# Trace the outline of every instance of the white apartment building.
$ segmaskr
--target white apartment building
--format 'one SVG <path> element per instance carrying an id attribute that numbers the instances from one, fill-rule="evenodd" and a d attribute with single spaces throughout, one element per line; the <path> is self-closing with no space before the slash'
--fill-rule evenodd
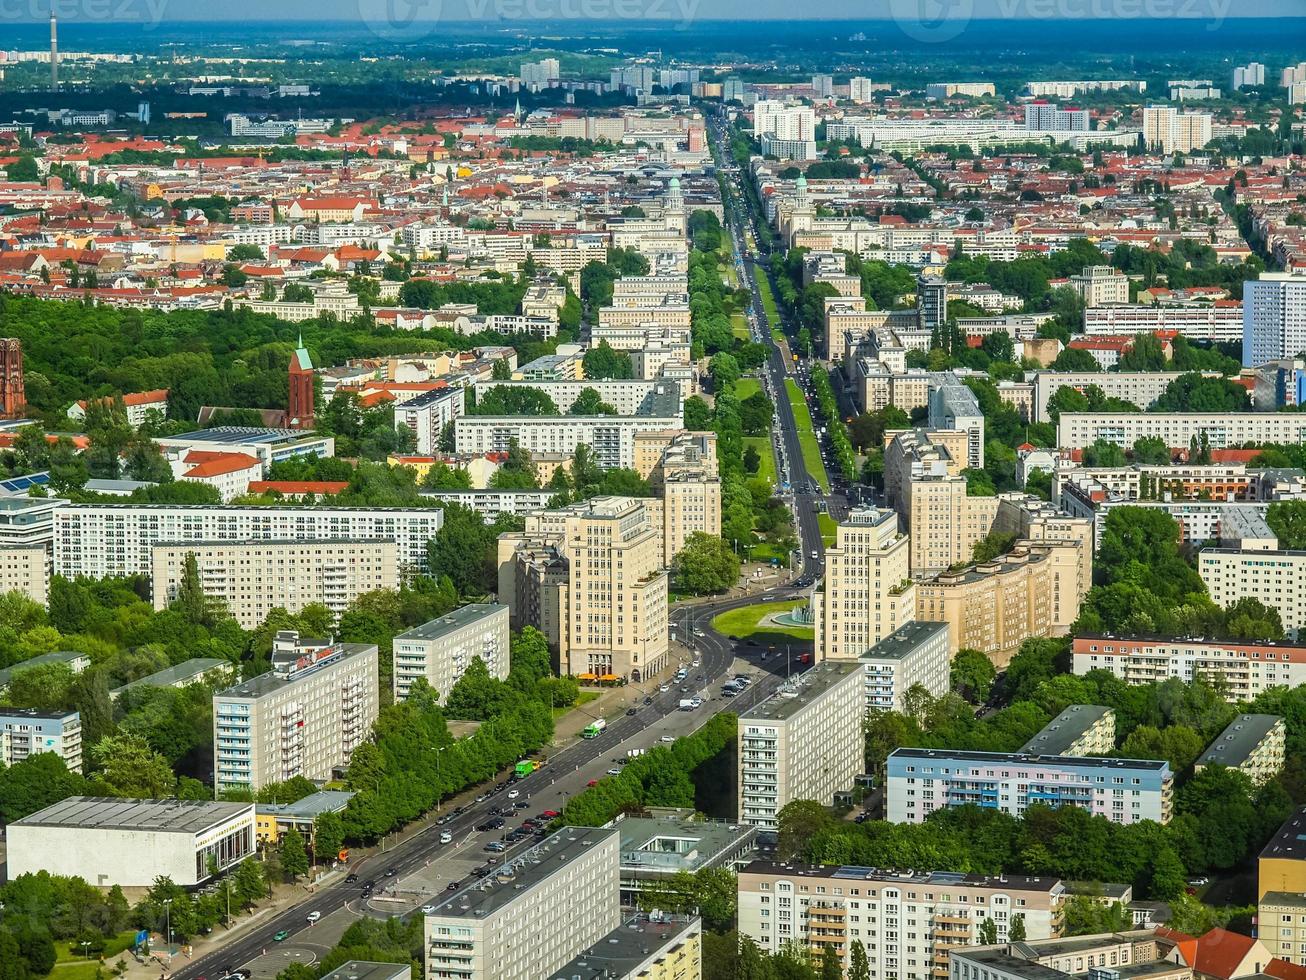
<path id="1" fill-rule="evenodd" d="M 810 160 L 816 157 L 815 127 L 816 123 L 814 109 L 809 106 L 788 104 L 773 100 L 759 100 L 754 106 L 753 129 L 754 136 L 761 142 L 764 152 L 782 159 Z"/>
<path id="2" fill-rule="evenodd" d="M 465 390 L 461 387 L 450 387 L 432 391 L 396 405 L 394 409 L 396 426 L 403 425 L 412 430 L 416 438 L 416 452 L 421 455 L 432 455 L 439 450 L 440 439 L 443 428 L 464 413 Z"/>
<path id="3" fill-rule="evenodd" d="M 1286 724 L 1282 717 L 1267 714 L 1239 714 L 1207 748 L 1194 764 L 1195 773 L 1210 765 L 1219 765 L 1238 770 L 1248 776 L 1254 786 L 1260 787 L 1272 779 L 1283 769 L 1285 758 Z"/>
<path id="4" fill-rule="evenodd" d="M 825 661 L 795 677 L 760 704 L 738 716 L 739 745 L 738 795 L 741 823 L 773 831 L 778 827 L 778 814 L 789 802 L 799 799 L 831 803 L 836 793 L 852 789 L 855 776 L 864 770 L 864 745 L 862 731 L 865 697 L 862 667 L 855 661 Z"/>
<path id="5" fill-rule="evenodd" d="M 1071 81 L 1032 81 L 1027 84 L 1027 90 L 1031 96 L 1040 97 L 1070 98 L 1078 94 L 1115 91 L 1133 91 L 1141 93 L 1146 91 L 1147 83 L 1141 80 L 1075 80 Z"/>
<path id="6" fill-rule="evenodd" d="M 580 395 L 587 389 L 593 389 L 605 404 L 609 405 L 621 416 L 635 416 L 657 407 L 660 400 L 669 394 L 679 395 L 678 387 L 665 381 L 589 379 L 585 380 L 566 380 L 500 381 L 478 382 L 474 387 L 478 404 L 490 392 L 498 387 L 507 390 L 532 388 L 548 396 L 562 413 L 567 413 Z"/>
<path id="7" fill-rule="evenodd" d="M 778 865 L 757 860 L 740 870 L 738 877 L 738 932 L 756 942 L 763 952 L 776 954 L 791 942 L 810 949 L 819 963 L 825 948 L 833 946 L 847 969 L 853 942 L 860 942 L 868 957 L 871 980 L 947 980 L 948 950 L 977 944 L 983 923 L 991 920 L 1000 941 L 1006 941 L 1017 917 L 1021 918 L 1029 941 L 1058 936 L 1066 890 L 1060 878 L 1004 875 L 993 877 L 949 871 L 920 871 L 841 866 Z"/>
<path id="8" fill-rule="evenodd" d="M 166 799 L 158 800 L 100 798 L 73 796 L 7 826 L 9 876 L 42 873 L 80 877 L 102 889 L 114 885 L 148 887 L 163 875 L 176 884 L 188 888 L 208 880 L 212 863 L 222 873 L 255 853 L 255 804 Z"/>
<path id="9" fill-rule="evenodd" d="M 1238 66 L 1233 69 L 1232 82 L 1232 88 L 1236 90 L 1246 87 L 1253 87 L 1265 85 L 1266 73 L 1265 65 L 1258 62 L 1252 62 L 1245 66 Z"/>
<path id="10" fill-rule="evenodd" d="M 1096 386 L 1108 397 L 1122 399 L 1145 409 L 1150 407 L 1165 391 L 1172 381 L 1182 376 L 1185 372 L 1087 372 L 1039 371 L 1033 374 L 1033 422 L 1051 422 L 1047 408 L 1049 400 L 1058 389 L 1066 387 L 1081 391 L 1090 386 Z M 1202 372 L 1206 377 L 1217 377 L 1219 372 Z"/>
<path id="11" fill-rule="evenodd" d="M 858 658 L 863 671 L 866 711 L 903 711 L 907 691 L 918 685 L 937 698 L 950 691 L 950 665 L 952 656 L 948 623 L 917 621 L 906 624 L 878 642 Z"/>
<path id="12" fill-rule="evenodd" d="M 1089 307 L 1084 311 L 1084 331 L 1086 337 L 1107 336 L 1135 336 L 1140 333 L 1154 333 L 1161 330 L 1174 330 L 1189 340 L 1235 343 L 1242 339 L 1244 330 L 1243 306 L 1235 301 L 1223 301 L 1214 304 L 1172 305 L 1124 305 Z"/>
<path id="13" fill-rule="evenodd" d="M 1292 275 L 1284 273 L 1262 273 L 1258 280 L 1245 282 L 1243 307 L 1242 364 L 1249 367 L 1284 358 L 1297 358 L 1306 348 L 1306 275 Z"/>
<path id="14" fill-rule="evenodd" d="M 1075 704 L 1067 707 L 1018 750 L 1021 754 L 1052 756 L 1106 756 L 1115 750 L 1115 711 L 1104 706 Z"/>
<path id="15" fill-rule="evenodd" d="M 1086 110 L 1062 107 L 1044 102 L 1034 102 L 1025 106 L 1025 127 L 1032 131 L 1088 131 L 1092 129 L 1090 113 Z"/>
<path id="16" fill-rule="evenodd" d="M 0 759 L 6 767 L 14 765 L 37 753 L 50 751 L 62 758 L 69 771 L 79 773 L 83 771 L 82 732 L 79 711 L 46 712 L 27 708 L 0 708 Z"/>
<path id="17" fill-rule="evenodd" d="M 1143 136 L 1147 147 L 1164 153 L 1187 152 L 1203 149 L 1212 139 L 1212 117 L 1211 113 L 1181 112 L 1175 107 L 1155 105 L 1143 109 Z"/>
<path id="18" fill-rule="evenodd" d="M 302 639 L 292 630 L 276 634 L 269 672 L 213 694 L 214 757 L 214 784 L 217 793 L 230 789 L 258 789 L 267 784 L 301 776 L 314 780 L 331 779 L 334 771 L 346 766 L 354 749 L 368 738 L 378 714 L 379 651 L 376 645 L 336 643 L 331 639 Z"/>
<path id="19" fill-rule="evenodd" d="M 815 616 L 816 654 L 818 660 L 854 660 L 915 618 L 916 594 L 910 575 L 910 542 L 907 535 L 900 532 L 898 514 L 890 510 L 869 508 L 853 510 L 837 528 L 835 545 L 825 551 L 825 574 L 821 591 L 813 596 L 812 605 Z"/>
<path id="20" fill-rule="evenodd" d="M 1306 551 L 1221 548 L 1203 548 L 1198 557 L 1198 570 L 1212 600 L 1224 608 L 1241 598 L 1251 597 L 1278 611 L 1285 633 L 1295 640 L 1306 623 Z"/>
<path id="21" fill-rule="evenodd" d="M 991 83 L 928 83 L 925 89 L 926 98 L 945 99 L 959 96 L 976 98 L 983 97 L 991 97 L 995 95 L 995 86 Z"/>
<path id="22" fill-rule="evenodd" d="M 504 863 L 494 875 L 467 885 L 443 899 L 424 918 L 425 976 L 431 980 L 450 978 L 462 980 L 539 980 L 571 961 L 578 951 L 594 945 L 620 924 L 619 881 L 620 833 L 616 829 L 567 827 Z"/>
<path id="23" fill-rule="evenodd" d="M 1306 682 L 1306 647 L 1284 642 L 1165 638 L 1140 636 L 1120 637 L 1103 634 L 1081 634 L 1072 639 L 1072 672 L 1081 676 L 1092 670 L 1107 670 L 1131 684 L 1152 684 L 1174 677 L 1189 683 L 1199 677 L 1218 681 L 1230 703 L 1247 701 L 1272 687 L 1283 686 L 1294 688 Z"/>
<path id="24" fill-rule="evenodd" d="M 65 577 L 89 576 L 93 578 L 150 574 L 153 568 L 153 550 L 156 545 L 199 541 L 248 543 L 311 540 L 384 540 L 396 543 L 400 568 L 426 569 L 428 543 L 442 527 L 443 513 L 439 508 L 400 508 L 240 506 L 148 504 L 65 504 L 54 512 L 54 572 Z"/>
<path id="25" fill-rule="evenodd" d="M 393 643 L 393 696 L 396 703 L 407 699 L 414 681 L 421 678 L 437 693 L 441 704 L 446 702 L 450 691 L 474 658 L 479 658 L 485 665 L 491 677 L 505 681 L 509 673 L 510 613 L 508 606 L 495 603 L 473 603 L 458 608 L 445 615 L 395 636 Z"/>
<path id="26" fill-rule="evenodd" d="M 302 539 L 285 541 L 232 542 L 216 541 L 184 542 L 156 545 L 152 550 L 152 596 L 155 609 L 164 609 L 176 598 L 183 581 L 187 556 L 194 554 L 201 587 L 207 599 L 221 602 L 244 629 L 255 629 L 265 621 L 272 609 L 280 607 L 295 615 L 309 604 L 324 604 L 337 620 L 358 596 L 376 590 L 397 590 L 400 583 L 398 547 L 393 540 L 328 540 Z"/>
<path id="27" fill-rule="evenodd" d="M 1069 276 L 1070 287 L 1075 290 L 1089 307 L 1124 304 L 1129 303 L 1129 278 L 1124 273 L 1109 266 L 1092 266 L 1085 268 L 1080 274 Z"/>
<path id="28" fill-rule="evenodd" d="M 1123 448 L 1131 448 L 1140 437 L 1161 438 L 1170 448 L 1189 448 L 1192 439 L 1205 439 L 1210 448 L 1236 447 L 1248 443 L 1306 443 L 1306 419 L 1295 413 L 1225 413 L 1211 412 L 1091 413 L 1062 413 L 1058 422 L 1058 447 L 1062 449 L 1083 448 L 1102 438 Z"/>

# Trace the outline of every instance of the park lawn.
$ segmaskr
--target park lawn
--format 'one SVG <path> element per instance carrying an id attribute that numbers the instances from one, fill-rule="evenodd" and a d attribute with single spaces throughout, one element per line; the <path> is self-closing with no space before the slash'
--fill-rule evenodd
<path id="1" fill-rule="evenodd" d="M 103 955 L 108 961 L 113 962 L 114 958 L 130 949 L 136 938 L 137 930 L 131 929 L 120 932 L 117 936 L 107 939 Z M 55 942 L 56 954 L 56 964 L 87 964 L 80 947 L 75 946 L 71 941 Z M 66 977 L 71 974 L 62 970 L 56 971 L 60 977 Z M 71 976 L 78 976 L 74 970 Z M 91 976 L 95 975 L 92 969 Z"/>
<path id="2" fill-rule="evenodd" d="M 795 420 L 803 460 L 808 474 L 819 484 L 823 491 L 829 492 L 829 483 L 810 413 L 802 392 L 795 381 L 786 378 L 786 386 Z"/>
<path id="3" fill-rule="evenodd" d="M 837 523 L 828 513 L 822 512 L 817 514 L 818 525 L 824 545 L 828 549 L 834 545 L 836 538 Z"/>
<path id="4" fill-rule="evenodd" d="M 735 394 L 737 399 L 741 402 L 761 390 L 761 383 L 756 377 L 741 377 L 735 385 Z"/>
<path id="5" fill-rule="evenodd" d="M 813 641 L 815 631 L 811 628 L 793 627 L 770 624 L 762 625 L 762 620 L 769 616 L 802 607 L 803 601 L 791 601 L 762 603 L 731 610 L 720 614 L 711 621 L 713 628 L 723 634 L 746 640 L 752 639 L 764 644 L 789 641 Z"/>
<path id="6" fill-rule="evenodd" d="M 69 962 L 57 962 L 54 968 L 47 976 L 48 980 L 96 980 L 97 976 L 106 976 L 108 972 L 100 973 L 100 963 L 96 961 L 89 961 L 81 960 Z M 111 960 L 107 962 L 111 966 L 115 961 Z M 129 957 L 127 962 L 132 962 Z"/>
<path id="7" fill-rule="evenodd" d="M 590 690 L 580 690 L 576 703 L 566 707 L 555 707 L 553 710 L 553 718 L 555 722 L 560 718 L 571 711 L 597 699 L 600 697 L 601 692 Z"/>
<path id="8" fill-rule="evenodd" d="M 750 338 L 747 320 L 744 314 L 740 313 L 732 313 L 731 318 L 732 332 L 734 336 L 741 341 L 748 342 Z"/>
<path id="9" fill-rule="evenodd" d="M 753 447 L 757 451 L 760 458 L 759 468 L 755 478 L 759 478 L 767 482 L 774 488 L 777 483 L 777 476 L 775 466 L 774 452 L 769 436 L 745 436 L 743 440 L 744 448 Z"/>

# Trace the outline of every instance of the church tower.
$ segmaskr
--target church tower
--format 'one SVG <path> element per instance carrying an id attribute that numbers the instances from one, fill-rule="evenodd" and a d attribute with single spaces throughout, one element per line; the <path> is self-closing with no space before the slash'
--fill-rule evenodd
<path id="1" fill-rule="evenodd" d="M 292 355 L 289 366 L 289 393 L 287 419 L 287 428 L 310 429 L 314 426 L 314 372 L 310 357 L 303 344 L 301 333 L 297 342 L 297 348 Z"/>

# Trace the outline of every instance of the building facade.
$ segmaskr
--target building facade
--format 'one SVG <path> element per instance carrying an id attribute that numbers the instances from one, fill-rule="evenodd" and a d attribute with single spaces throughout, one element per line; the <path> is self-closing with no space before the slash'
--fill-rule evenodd
<path id="1" fill-rule="evenodd" d="M 324 604 L 338 620 L 358 596 L 376 590 L 398 590 L 400 580 L 397 544 L 391 540 L 295 540 L 246 543 L 215 541 L 186 542 L 157 545 L 152 550 L 152 595 L 155 609 L 163 609 L 176 599 L 183 582 L 188 557 L 194 555 L 201 587 L 207 599 L 221 602 L 244 629 L 255 629 L 265 621 L 272 609 L 282 607 L 294 615 L 310 604 Z"/>
<path id="2" fill-rule="evenodd" d="M 1031 803 L 1078 806 L 1115 822 L 1128 824 L 1146 820 L 1169 823 L 1172 807 L 1173 777 L 1167 761 L 1149 760 L 1032 756 L 1024 754 L 899 748 L 890 755 L 886 764 L 886 819 L 894 823 L 919 823 L 936 810 L 967 804 L 997 809 L 1020 817 Z"/>
<path id="3" fill-rule="evenodd" d="M 213 694 L 215 790 L 220 793 L 229 789 L 256 789 L 297 776 L 315 780 L 331 779 L 333 771 L 346 765 L 354 749 L 368 738 L 378 713 L 379 652 L 376 645 L 338 644 L 331 640 L 302 640 L 294 631 L 283 631 L 274 640 L 271 671 Z"/>
<path id="4" fill-rule="evenodd" d="M 952 654 L 947 623 L 916 621 L 902 626 L 878 642 L 858 658 L 864 677 L 866 711 L 903 711 L 907 692 L 918 685 L 934 697 L 939 697 L 950 691 L 950 666 Z"/>
<path id="5" fill-rule="evenodd" d="M 540 980 L 571 961 L 578 951 L 592 946 L 621 924 L 618 883 L 618 833 L 610 829 L 568 827 L 502 865 L 496 874 L 464 887 L 437 903 L 434 911 L 425 915 L 426 977 L 468 980 Z"/>
<path id="6" fill-rule="evenodd" d="M 1284 768 L 1286 727 L 1283 717 L 1264 714 L 1239 714 L 1207 748 L 1194 764 L 1195 773 L 1210 765 L 1220 765 L 1243 772 L 1258 787 L 1270 781 Z"/>
<path id="7" fill-rule="evenodd" d="M 14 765 L 37 753 L 52 752 L 62 759 L 69 771 L 79 773 L 83 771 L 82 729 L 79 711 L 47 712 L 24 708 L 0 708 L 0 759 L 6 767 Z"/>
<path id="8" fill-rule="evenodd" d="M 493 678 L 505 681 L 509 673 L 510 612 L 508 606 L 495 603 L 474 603 L 460 607 L 443 616 L 395 636 L 393 643 L 393 696 L 396 703 L 407 699 L 414 681 L 422 678 L 438 695 L 441 704 L 445 703 L 452 688 L 475 658 L 480 658 Z"/>
<path id="9" fill-rule="evenodd" d="M 853 510 L 837 527 L 834 546 L 825 550 L 825 575 L 821 590 L 813 596 L 812 605 L 815 615 L 816 655 L 818 659 L 849 660 L 857 658 L 916 617 L 915 586 L 910 577 L 910 539 L 899 531 L 899 517 L 894 511 L 868 508 Z"/>
<path id="10" fill-rule="evenodd" d="M 1248 281 L 1244 287 L 1243 316 L 1243 365 L 1251 367 L 1277 359 L 1298 357 L 1306 348 L 1306 276 L 1281 273 L 1262 273 L 1257 281 Z"/>
<path id="11" fill-rule="evenodd" d="M 778 812 L 793 799 L 832 801 L 835 794 L 852 788 L 855 776 L 864 770 L 863 724 L 865 695 L 861 667 L 857 662 L 825 661 L 790 681 L 764 702 L 739 715 L 738 801 L 741 823 L 772 830 L 778 828 Z"/>
<path id="12" fill-rule="evenodd" d="M 826 948 L 834 948 L 845 968 L 851 966 L 851 944 L 860 942 L 868 957 L 871 980 L 945 980 L 948 975 L 948 950 L 978 943 L 982 926 L 991 921 L 999 939 L 1005 941 L 1019 916 L 1029 941 L 1060 936 L 1066 889 L 1057 877 L 986 876 L 947 871 L 899 871 L 862 867 L 779 865 L 757 861 L 740 870 L 738 881 L 738 932 L 756 942 L 763 953 L 777 953 L 792 942 L 810 949 L 819 964 Z"/>

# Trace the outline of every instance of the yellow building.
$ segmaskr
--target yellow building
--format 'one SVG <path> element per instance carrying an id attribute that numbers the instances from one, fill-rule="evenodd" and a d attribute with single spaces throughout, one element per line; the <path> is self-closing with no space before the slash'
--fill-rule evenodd
<path id="1" fill-rule="evenodd" d="M 553 980 L 698 980 L 702 974 L 701 921 L 696 917 L 661 915 L 655 919 L 641 914 L 627 920 L 618 928 L 549 976 Z"/>

